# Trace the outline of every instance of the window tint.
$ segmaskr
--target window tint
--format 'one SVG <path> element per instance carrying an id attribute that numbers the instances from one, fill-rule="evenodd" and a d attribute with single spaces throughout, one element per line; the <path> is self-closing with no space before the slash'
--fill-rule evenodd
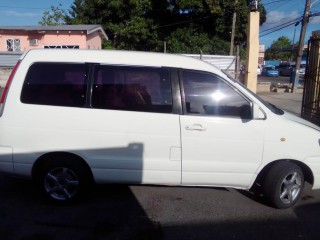
<path id="1" fill-rule="evenodd" d="M 94 82 L 92 100 L 92 107 L 106 109 L 117 109 L 133 111 L 157 112 L 164 113 L 172 113 L 172 104 L 171 83 L 168 70 L 160 68 L 129 67 L 117 66 L 97 66 L 94 73 Z"/>
<path id="2" fill-rule="evenodd" d="M 26 77 L 22 91 L 21 100 L 24 103 L 33 104 L 54 105 L 61 106 L 82 107 L 85 105 L 86 97 L 86 68 L 85 64 L 40 63 L 35 63 L 30 67 Z"/>
<path id="3" fill-rule="evenodd" d="M 187 114 L 191 114 L 208 115 L 219 116 L 240 117 L 244 119 L 248 119 L 251 118 L 251 107 L 249 102 L 238 92 L 231 87 L 221 78 L 215 75 L 201 72 L 189 71 L 182 71 L 182 77 L 185 100 L 185 108 Z"/>

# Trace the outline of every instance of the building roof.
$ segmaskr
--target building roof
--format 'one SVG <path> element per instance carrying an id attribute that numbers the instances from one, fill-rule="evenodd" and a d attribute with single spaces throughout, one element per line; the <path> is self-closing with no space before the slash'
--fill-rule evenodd
<path id="1" fill-rule="evenodd" d="M 42 32 L 49 31 L 83 31 L 87 33 L 88 34 L 90 34 L 96 31 L 99 31 L 101 36 L 108 40 L 108 38 L 105 32 L 101 26 L 102 25 L 52 25 L 48 26 L 0 26 L 0 31 L 3 30 L 8 31 L 12 30 L 21 31 L 27 31 L 25 32 L 34 31 Z"/>

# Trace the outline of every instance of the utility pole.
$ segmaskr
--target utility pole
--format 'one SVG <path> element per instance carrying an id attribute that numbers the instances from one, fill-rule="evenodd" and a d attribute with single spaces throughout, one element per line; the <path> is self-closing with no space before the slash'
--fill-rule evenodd
<path id="1" fill-rule="evenodd" d="M 296 66 L 294 76 L 294 80 L 291 91 L 292 93 L 297 91 L 297 88 L 299 80 L 299 72 L 301 63 L 301 59 L 303 54 L 304 45 L 304 41 L 306 32 L 307 25 L 309 20 L 310 6 L 311 5 L 310 0 L 306 0 L 306 3 L 303 17 L 301 27 L 300 37 L 299 41 L 298 52 L 296 60 Z"/>
<path id="2" fill-rule="evenodd" d="M 236 46 L 236 68 L 235 79 L 237 80 L 241 80 L 239 79 L 240 65 L 240 48 L 238 43 Z"/>
<path id="3" fill-rule="evenodd" d="M 299 25 L 300 21 L 299 21 L 293 26 L 295 26 L 294 31 L 293 39 L 292 44 L 292 50 L 291 61 L 294 61 L 295 55 L 294 53 L 295 51 L 294 52 L 295 48 L 294 50 L 295 45 L 295 41 L 296 31 L 296 27 Z"/>
<path id="4" fill-rule="evenodd" d="M 233 54 L 234 44 L 235 30 L 236 22 L 236 18 L 237 14 L 235 8 L 234 11 L 233 15 L 232 30 L 231 35 L 230 50 L 230 54 L 228 55 L 232 56 Z M 237 1 L 237 0 L 235 0 L 235 7 L 236 9 Z"/>

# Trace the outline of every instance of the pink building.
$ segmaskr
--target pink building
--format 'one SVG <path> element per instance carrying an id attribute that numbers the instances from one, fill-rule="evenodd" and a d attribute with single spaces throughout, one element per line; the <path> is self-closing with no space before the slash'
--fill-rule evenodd
<path id="1" fill-rule="evenodd" d="M 0 26 L 0 52 L 21 52 L 35 48 L 67 48 L 90 49 L 101 49 L 102 41 L 103 40 L 108 38 L 106 34 L 100 25 L 59 25 L 57 26 Z"/>

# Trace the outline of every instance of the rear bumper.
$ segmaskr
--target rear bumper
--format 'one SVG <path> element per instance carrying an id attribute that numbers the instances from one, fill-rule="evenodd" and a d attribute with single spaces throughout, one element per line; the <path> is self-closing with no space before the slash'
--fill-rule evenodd
<path id="1" fill-rule="evenodd" d="M 0 147 L 0 172 L 7 173 L 14 173 L 14 170 L 12 158 L 13 151 L 11 147 L 1 146 Z"/>

